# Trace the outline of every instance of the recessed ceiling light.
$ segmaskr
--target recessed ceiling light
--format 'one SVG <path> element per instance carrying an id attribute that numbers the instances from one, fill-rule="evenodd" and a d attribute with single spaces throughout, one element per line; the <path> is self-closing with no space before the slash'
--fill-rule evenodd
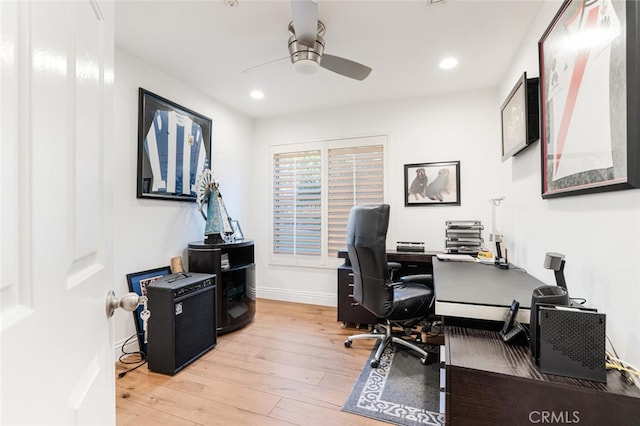
<path id="1" fill-rule="evenodd" d="M 439 67 L 442 69 L 451 69 L 457 66 L 458 62 L 459 61 L 455 58 L 453 57 L 449 57 L 444 59 L 439 63 Z"/>
<path id="2" fill-rule="evenodd" d="M 264 94 L 262 91 L 258 90 L 253 90 L 250 94 L 250 96 L 254 99 L 258 99 L 256 100 L 262 99 L 264 98 Z"/>

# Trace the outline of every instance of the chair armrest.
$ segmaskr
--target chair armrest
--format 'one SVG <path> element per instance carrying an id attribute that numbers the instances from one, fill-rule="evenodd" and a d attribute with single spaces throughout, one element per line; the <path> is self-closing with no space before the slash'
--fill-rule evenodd
<path id="1" fill-rule="evenodd" d="M 405 283 L 410 283 L 408 282 L 424 284 L 433 287 L 433 276 L 430 274 L 415 274 L 417 275 L 412 275 L 404 276 L 400 278 L 400 282 Z"/>

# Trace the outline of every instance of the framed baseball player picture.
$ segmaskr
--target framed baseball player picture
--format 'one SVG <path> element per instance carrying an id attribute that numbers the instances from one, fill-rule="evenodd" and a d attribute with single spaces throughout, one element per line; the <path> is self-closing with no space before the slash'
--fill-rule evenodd
<path id="1" fill-rule="evenodd" d="M 550 198 L 640 187 L 639 138 L 639 103 L 640 87 L 638 83 L 640 72 L 637 54 L 640 44 L 638 21 L 640 17 L 640 5 L 635 1 L 609 0 L 595 0 L 589 1 L 565 0 L 538 43 L 540 79 L 542 198 Z"/>
<path id="2" fill-rule="evenodd" d="M 169 266 L 160 267 L 152 269 L 128 274 L 126 276 L 130 293 L 131 292 L 135 292 L 142 297 L 147 297 L 147 286 L 158 278 L 171 274 L 171 270 Z M 144 300 L 133 312 L 134 320 L 140 351 L 147 355 L 147 347 L 146 330 L 144 324 L 145 320 L 141 313 L 146 307 Z"/>
<path id="3" fill-rule="evenodd" d="M 404 181 L 405 207 L 420 206 L 455 205 L 461 205 L 460 190 L 460 161 L 443 162 L 404 164 Z"/>
<path id="4" fill-rule="evenodd" d="M 151 198 L 195 202 L 197 179 L 204 169 L 211 167 L 211 137 L 212 123 L 211 119 L 142 88 L 139 88 L 138 158 L 137 183 L 137 198 Z"/>

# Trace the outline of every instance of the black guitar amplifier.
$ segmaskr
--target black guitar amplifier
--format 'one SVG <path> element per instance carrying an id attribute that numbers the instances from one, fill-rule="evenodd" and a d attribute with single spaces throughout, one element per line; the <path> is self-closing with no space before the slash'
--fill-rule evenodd
<path id="1" fill-rule="evenodd" d="M 216 326 L 215 275 L 195 273 L 179 273 L 161 277 L 147 287 L 148 307 L 150 314 L 148 322 L 148 369 L 156 372 L 173 375 L 213 348 L 217 344 Z"/>

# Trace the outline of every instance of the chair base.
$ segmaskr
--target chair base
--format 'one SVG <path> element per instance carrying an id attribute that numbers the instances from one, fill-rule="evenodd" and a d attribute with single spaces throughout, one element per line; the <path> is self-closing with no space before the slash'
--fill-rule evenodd
<path id="1" fill-rule="evenodd" d="M 373 358 L 370 362 L 371 368 L 378 368 L 381 356 L 385 348 L 391 344 L 398 344 L 403 346 L 420 354 L 421 356 L 420 363 L 427 366 L 428 353 L 418 346 L 399 337 L 393 335 L 391 322 L 387 321 L 384 328 L 385 332 L 384 333 L 372 333 L 360 334 L 347 337 L 344 344 L 347 348 L 351 347 L 353 340 L 368 339 L 375 339 L 381 341 Z"/>

